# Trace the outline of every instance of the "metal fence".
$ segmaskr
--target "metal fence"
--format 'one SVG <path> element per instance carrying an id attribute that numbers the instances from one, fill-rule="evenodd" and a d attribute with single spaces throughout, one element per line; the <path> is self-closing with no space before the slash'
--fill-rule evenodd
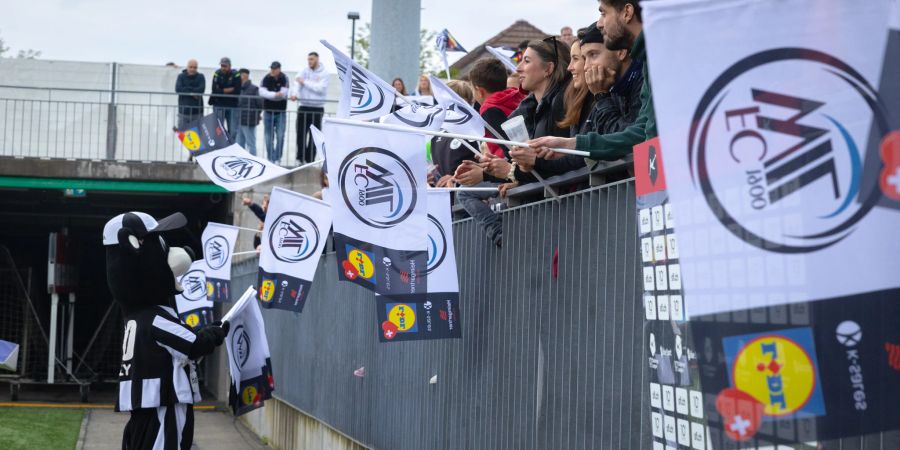
<path id="1" fill-rule="evenodd" d="M 303 315 L 271 310 L 264 311 L 275 373 L 277 397 L 369 447 L 389 449 L 443 449 L 651 448 L 648 436 L 649 399 L 643 388 L 647 377 L 642 329 L 639 265 L 633 182 L 626 181 L 504 211 L 504 247 L 496 248 L 472 219 L 454 224 L 461 293 L 462 339 L 378 344 L 374 294 L 349 283 L 337 282 L 335 254 L 325 254 Z M 234 268 L 237 287 L 256 283 L 255 259 Z M 354 370 L 365 367 L 365 377 L 354 376 Z M 437 384 L 428 383 L 436 374 Z"/>
<path id="2" fill-rule="evenodd" d="M 0 85 L 0 156 L 105 160 L 120 160 L 166 162 L 186 162 L 189 155 L 179 142 L 174 129 L 178 124 L 177 93 L 167 92 L 57 88 L 40 88 Z M 313 120 L 307 113 L 297 113 L 296 102 L 289 102 L 286 113 L 282 156 L 275 162 L 287 166 L 297 165 L 297 150 L 298 114 L 304 119 Z M 258 155 L 266 156 L 264 124 L 261 119 L 256 129 L 256 146 Z M 202 114 L 213 113 L 213 107 L 203 106 Z M 203 94 L 203 104 L 207 104 L 211 94 Z M 260 109 L 249 113 L 261 116 Z M 328 101 L 330 110 L 334 101 Z"/>

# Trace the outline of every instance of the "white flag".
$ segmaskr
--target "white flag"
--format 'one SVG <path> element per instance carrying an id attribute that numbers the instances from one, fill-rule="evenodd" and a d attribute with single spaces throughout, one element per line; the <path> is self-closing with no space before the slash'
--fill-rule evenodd
<path id="1" fill-rule="evenodd" d="M 450 132 L 480 137 L 484 135 L 486 126 L 484 121 L 479 112 L 472 107 L 463 99 L 448 87 L 438 78 L 432 75 L 430 78 L 435 98 L 440 106 L 448 110 L 447 114 L 444 121 L 444 129 Z"/>
<path id="2" fill-rule="evenodd" d="M 354 282 L 381 294 L 416 294 L 425 292 L 426 254 L 423 247 L 426 237 L 427 219 L 426 215 L 425 164 L 424 142 L 420 134 L 386 130 L 376 130 L 331 122 L 326 119 L 324 130 L 331 160 L 328 169 L 334 218 L 334 236 L 341 280 Z"/>
<path id="3" fill-rule="evenodd" d="M 274 386 L 269 348 L 263 320 L 256 298 L 256 292 L 251 286 L 225 316 L 230 325 L 228 334 L 225 340 L 232 382 L 229 401 L 235 417 L 262 406 L 264 400 L 271 398 Z"/>
<path id="4" fill-rule="evenodd" d="M 412 105 L 407 105 L 379 119 L 380 123 L 400 125 L 436 131 L 441 129 L 444 123 L 445 115 L 445 110 L 439 107 Z"/>
<path id="5" fill-rule="evenodd" d="M 205 270 L 207 281 L 212 288 L 212 293 L 208 292 L 209 299 L 213 301 L 227 302 L 231 301 L 230 291 L 231 269 L 232 256 L 236 245 L 239 229 L 230 225 L 209 222 L 202 234 L 203 256 L 207 266 Z"/>
<path id="6" fill-rule="evenodd" d="M 204 260 L 193 261 L 190 268 L 178 281 L 184 290 L 176 296 L 176 306 L 179 317 L 183 322 L 192 328 L 197 329 L 212 322 L 212 310 L 213 302 L 207 297 L 212 286 L 209 285 L 205 274 L 206 264 Z"/>
<path id="7" fill-rule="evenodd" d="M 235 143 L 225 148 L 195 156 L 198 163 L 212 182 L 232 192 L 243 190 L 252 186 L 287 174 L 289 171 L 264 159 L 251 155 Z"/>
<path id="8" fill-rule="evenodd" d="M 486 44 L 485 49 L 504 64 L 505 67 L 512 73 L 516 73 L 517 69 L 516 65 L 512 59 L 515 54 L 515 51 L 507 50 L 509 49 L 487 46 Z"/>
<path id="9" fill-rule="evenodd" d="M 272 192 L 262 236 L 258 281 L 260 287 L 259 298 L 265 308 L 273 308 L 301 312 L 309 293 L 320 257 L 324 249 L 331 224 L 331 208 L 327 203 L 308 196 L 277 187 Z"/>
<path id="10" fill-rule="evenodd" d="M 350 117 L 361 120 L 375 119 L 390 113 L 398 93 L 394 88 L 371 72 L 355 63 L 346 55 L 326 41 L 320 40 L 323 45 L 332 51 L 337 69 L 338 75 L 342 82 L 342 88 L 338 111 L 338 116 L 343 118 Z M 352 76 L 347 78 L 346 74 L 352 69 Z"/>

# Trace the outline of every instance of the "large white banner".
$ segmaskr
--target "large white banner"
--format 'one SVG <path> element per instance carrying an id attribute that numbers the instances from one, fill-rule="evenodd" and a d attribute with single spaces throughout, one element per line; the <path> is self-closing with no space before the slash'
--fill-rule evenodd
<path id="1" fill-rule="evenodd" d="M 379 119 L 380 123 L 406 126 L 434 131 L 440 130 L 444 123 L 444 119 L 446 114 L 445 110 L 440 107 L 413 105 L 405 106 Z"/>
<path id="2" fill-rule="evenodd" d="M 442 127 L 449 132 L 473 136 L 483 136 L 485 131 L 486 125 L 479 112 L 476 110 L 438 78 L 431 74 L 430 79 L 435 97 L 439 105 L 448 110 Z"/>
<path id="3" fill-rule="evenodd" d="M 331 208 L 327 203 L 308 196 L 281 188 L 275 187 L 271 194 L 262 236 L 258 278 L 259 298 L 264 307 L 301 312 L 309 293 L 320 257 L 325 247 L 331 225 Z"/>
<path id="4" fill-rule="evenodd" d="M 426 260 L 425 244 L 427 230 L 425 164 L 425 151 L 423 137 L 418 134 L 365 128 L 331 122 L 326 119 L 324 129 L 329 152 L 328 177 L 331 188 L 329 195 L 334 215 L 334 236 L 340 279 L 353 282 L 381 294 L 425 294 Z"/>
<path id="5" fill-rule="evenodd" d="M 213 222 L 209 222 L 202 234 L 203 256 L 206 264 L 205 273 L 208 285 L 207 293 L 210 300 L 225 302 L 231 301 L 231 262 L 239 231 L 237 227 Z"/>
<path id="6" fill-rule="evenodd" d="M 726 2 L 709 0 L 688 2 L 646 2 L 645 28 L 655 107 L 674 213 L 679 227 L 680 253 L 690 316 L 842 296 L 900 286 L 895 255 L 900 254 L 899 212 L 875 206 L 884 196 L 877 183 L 864 183 L 862 167 L 868 161 L 878 161 L 880 140 L 887 133 L 885 112 L 878 103 L 897 99 L 879 98 L 875 84 L 880 77 L 887 35 L 888 1 L 794 0 L 777 1 L 733 0 Z M 695 63 L 683 64 L 682 50 L 696 46 L 696 37 L 690 29 L 703 29 L 710 42 Z M 725 288 L 741 290 L 737 298 L 721 298 Z M 757 33 L 760 24 L 775 32 Z"/>
<path id="7" fill-rule="evenodd" d="M 207 264 L 202 260 L 192 262 L 190 269 L 178 280 L 184 290 L 176 296 L 176 306 L 179 317 L 184 323 L 194 329 L 198 329 L 212 322 L 212 309 L 213 303 L 208 296 L 210 288 L 205 272 Z"/>
<path id="8" fill-rule="evenodd" d="M 237 144 L 233 144 L 225 148 L 201 154 L 195 157 L 197 162 L 212 182 L 232 192 L 243 190 L 255 185 L 287 174 L 290 171 L 259 157 L 253 156 Z"/>
<path id="9" fill-rule="evenodd" d="M 263 320 L 256 298 L 256 292 L 251 286 L 228 312 L 223 320 L 227 320 L 231 326 L 225 340 L 231 377 L 231 385 L 229 400 L 234 415 L 238 416 L 262 406 L 263 402 L 271 397 L 274 387 L 269 348 Z"/>

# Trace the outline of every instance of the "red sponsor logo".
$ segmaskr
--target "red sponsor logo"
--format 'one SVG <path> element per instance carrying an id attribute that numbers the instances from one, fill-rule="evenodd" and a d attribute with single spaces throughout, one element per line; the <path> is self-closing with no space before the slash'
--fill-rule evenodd
<path id="1" fill-rule="evenodd" d="M 885 343 L 885 349 L 887 353 L 888 365 L 896 371 L 900 371 L 900 345 L 895 344 L 891 343 Z"/>
<path id="2" fill-rule="evenodd" d="M 749 394 L 734 388 L 725 388 L 718 394 L 716 401 L 716 408 L 723 418 L 723 427 L 727 436 L 735 441 L 746 441 L 755 435 L 761 423 L 765 406 Z"/>
<path id="3" fill-rule="evenodd" d="M 410 277 L 408 272 L 405 272 L 401 271 L 400 273 L 400 277 L 401 281 L 407 284 L 409 284 Z"/>
<path id="4" fill-rule="evenodd" d="M 440 311 L 439 309 L 439 316 L 441 319 L 442 320 L 447 321 L 448 319 L 448 312 L 445 310 L 441 309 Z"/>
<path id="5" fill-rule="evenodd" d="M 882 191 L 886 197 L 895 200 L 900 201 L 900 131 L 893 131 L 886 136 L 882 141 L 880 154 L 884 165 L 879 178 L 879 184 Z"/>
<path id="6" fill-rule="evenodd" d="M 391 340 L 395 337 L 398 331 L 398 327 L 393 323 L 387 320 L 383 322 L 381 326 L 383 331 L 383 334 L 386 339 Z"/>
<path id="7" fill-rule="evenodd" d="M 347 280 L 354 281 L 359 275 L 357 268 L 353 266 L 354 265 L 347 260 L 344 260 L 342 263 L 343 274 Z"/>

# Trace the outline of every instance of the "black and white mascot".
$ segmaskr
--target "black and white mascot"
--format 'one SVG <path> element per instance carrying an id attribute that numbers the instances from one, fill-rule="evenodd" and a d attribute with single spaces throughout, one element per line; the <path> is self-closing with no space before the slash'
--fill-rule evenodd
<path id="1" fill-rule="evenodd" d="M 182 228 L 186 225 L 186 217 L 179 212 L 158 221 L 145 213 L 131 212 L 114 217 L 104 226 L 103 243 L 106 248 L 108 285 L 115 300 L 120 304 L 124 314 L 125 326 L 116 411 L 128 411 L 132 414 L 124 430 L 122 448 L 126 450 L 157 449 L 190 449 L 193 439 L 193 403 L 200 400 L 195 361 L 213 351 L 216 346 L 221 345 L 228 330 L 228 324 L 217 323 L 194 332 L 177 318 L 174 296 L 183 290 L 177 280 L 190 268 L 193 255 L 189 248 L 169 247 L 161 233 Z"/>

